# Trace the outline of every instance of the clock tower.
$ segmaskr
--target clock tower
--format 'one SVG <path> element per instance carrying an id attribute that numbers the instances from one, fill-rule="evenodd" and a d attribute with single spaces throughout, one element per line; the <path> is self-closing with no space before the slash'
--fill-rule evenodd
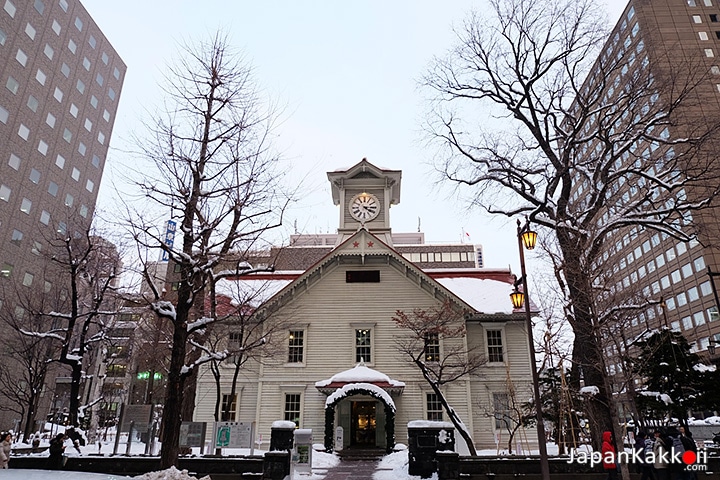
<path id="1" fill-rule="evenodd" d="M 392 245 L 389 211 L 391 206 L 399 203 L 400 199 L 401 171 L 384 169 L 377 167 L 365 159 L 346 170 L 328 172 L 328 179 L 331 184 L 333 203 L 340 206 L 340 211 L 337 244 L 341 243 L 360 228 L 364 227 L 372 233 L 380 237 L 387 245 Z"/>

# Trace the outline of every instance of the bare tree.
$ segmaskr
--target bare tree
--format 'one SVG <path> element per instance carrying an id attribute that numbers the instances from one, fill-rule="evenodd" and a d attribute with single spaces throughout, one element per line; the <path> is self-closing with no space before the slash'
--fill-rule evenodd
<path id="1" fill-rule="evenodd" d="M 599 328 L 608 318 L 597 304 L 596 271 L 615 236 L 651 229 L 688 242 L 696 234 L 689 220 L 692 213 L 709 206 L 718 192 L 718 170 L 713 167 L 711 142 L 719 126 L 687 113 L 703 99 L 699 90 L 707 74 L 707 66 L 656 59 L 658 67 L 650 73 L 645 44 L 637 40 L 605 48 L 608 54 L 598 55 L 608 36 L 601 25 L 604 17 L 594 1 L 491 0 L 492 18 L 471 17 L 459 34 L 458 45 L 445 59 L 438 60 L 426 77 L 426 85 L 436 94 L 436 117 L 430 124 L 431 135 L 445 147 L 440 153 L 443 175 L 452 182 L 474 187 L 473 202 L 491 213 L 508 216 L 524 215 L 553 234 L 557 255 L 554 259 L 556 276 L 567 301 L 565 313 L 575 335 L 572 358 L 586 384 L 598 386 L 599 392 L 588 405 L 597 424 L 592 428 L 594 444 L 599 447 L 601 432 L 615 426 Z M 473 118 L 471 112 L 487 113 L 484 119 Z"/>
<path id="2" fill-rule="evenodd" d="M 454 408 L 450 404 L 442 390 L 444 386 L 450 384 L 470 375 L 477 374 L 479 370 L 487 361 L 478 348 L 468 348 L 466 340 L 466 328 L 463 313 L 459 312 L 447 302 L 435 308 L 425 309 L 415 309 L 409 314 L 398 310 L 393 318 L 397 326 L 403 330 L 396 339 L 397 350 L 407 361 L 417 366 L 426 381 L 432 389 L 447 415 L 467 445 L 471 455 L 477 456 L 472 436 Z M 444 348 L 439 347 L 441 340 Z"/>
<path id="3" fill-rule="evenodd" d="M 19 415 L 21 422 L 20 427 L 23 437 L 23 441 L 27 441 L 35 428 L 35 422 L 38 418 L 41 396 L 51 369 L 52 363 L 48 359 L 54 358 L 54 348 L 50 339 L 30 337 L 18 333 L 19 328 L 28 328 L 31 324 L 36 329 L 40 329 L 39 318 L 19 318 L 13 313 L 4 308 L 0 312 L 0 317 L 6 328 L 2 344 L 3 353 L 0 362 L 4 366 L 0 373 L 0 394 L 5 400 L 0 403 L 0 409 L 13 412 Z"/>
<path id="4" fill-rule="evenodd" d="M 44 279 L 55 284 L 56 295 L 46 297 L 40 302 L 35 301 L 32 294 L 21 301 L 15 324 L 17 332 L 33 340 L 51 340 L 57 348 L 45 350 L 54 354 L 45 360 L 55 362 L 70 369 L 70 390 L 68 418 L 69 425 L 78 426 L 83 410 L 81 391 L 89 361 L 89 354 L 103 342 L 107 322 L 115 313 L 115 290 L 120 260 L 116 246 L 98 235 L 89 227 L 81 231 L 77 230 L 49 241 L 48 258 Z"/>
<path id="5" fill-rule="evenodd" d="M 251 69 L 232 53 L 225 38 L 216 35 L 212 40 L 195 48 L 187 47 L 179 64 L 169 69 L 166 89 L 168 110 L 154 117 L 147 141 L 138 142 L 141 154 L 152 165 L 137 183 L 146 202 L 169 213 L 178 226 L 174 245 L 170 246 L 159 231 L 154 217 L 131 211 L 129 225 L 140 249 L 161 249 L 178 270 L 172 291 L 165 293 L 155 288 L 147 268 L 144 273 L 153 292 L 150 304 L 156 315 L 169 321 L 172 334 L 169 345 L 171 350 L 163 417 L 161 461 L 163 469 L 176 463 L 185 390 L 200 364 L 225 357 L 224 352 L 203 352 L 197 345 L 205 345 L 205 338 L 216 318 L 204 308 L 207 290 L 230 252 L 247 251 L 267 231 L 280 225 L 288 199 L 280 190 L 280 176 L 276 168 L 278 159 L 270 149 L 269 143 L 274 116 L 272 112 L 263 112 L 263 104 L 254 88 Z M 251 273 L 234 267 L 235 273 Z"/>

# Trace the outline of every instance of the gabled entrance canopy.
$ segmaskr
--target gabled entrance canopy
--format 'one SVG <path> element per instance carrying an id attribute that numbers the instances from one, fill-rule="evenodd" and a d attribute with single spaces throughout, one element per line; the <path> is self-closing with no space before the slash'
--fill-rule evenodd
<path id="1" fill-rule="evenodd" d="M 360 362 L 354 367 L 339 373 L 328 379 L 316 382 L 315 385 L 318 390 L 326 395 L 330 395 L 338 389 L 345 387 L 350 384 L 354 384 L 361 383 L 374 385 L 391 394 L 401 394 L 405 386 L 404 382 L 393 380 L 385 374 L 365 366 L 364 362 Z"/>

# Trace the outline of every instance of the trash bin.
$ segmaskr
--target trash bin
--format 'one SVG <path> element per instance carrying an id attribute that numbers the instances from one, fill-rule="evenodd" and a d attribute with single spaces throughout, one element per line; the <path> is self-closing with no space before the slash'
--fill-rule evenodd
<path id="1" fill-rule="evenodd" d="M 294 422 L 290 421 L 274 421 L 271 427 L 270 451 L 290 451 L 293 447 L 294 431 L 296 430 L 296 426 Z"/>
<path id="2" fill-rule="evenodd" d="M 426 421 L 410 421 L 408 425 L 408 453 L 409 463 L 408 474 L 428 478 L 437 470 L 437 459 L 436 452 L 441 451 L 455 451 L 454 426 L 448 422 Z"/>

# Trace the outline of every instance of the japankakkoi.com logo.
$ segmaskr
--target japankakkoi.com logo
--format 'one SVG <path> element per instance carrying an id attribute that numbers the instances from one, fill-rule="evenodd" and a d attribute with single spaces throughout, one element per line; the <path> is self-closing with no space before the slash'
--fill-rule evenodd
<path id="1" fill-rule="evenodd" d="M 701 448 L 697 453 L 690 451 L 676 451 L 673 447 L 669 450 L 664 450 L 658 453 L 650 452 L 645 453 L 637 451 L 628 451 L 617 454 L 613 452 L 606 452 L 604 456 L 601 452 L 575 452 L 571 450 L 570 458 L 566 463 L 588 464 L 592 467 L 603 464 L 620 464 L 624 463 L 632 465 L 654 465 L 657 463 L 669 466 L 674 465 L 683 465 L 686 471 L 707 471 L 707 451 Z"/>

